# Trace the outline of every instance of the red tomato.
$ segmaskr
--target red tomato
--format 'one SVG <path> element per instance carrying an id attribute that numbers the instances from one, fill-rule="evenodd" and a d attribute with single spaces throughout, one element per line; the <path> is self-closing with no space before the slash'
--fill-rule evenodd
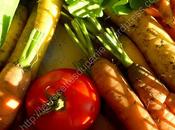
<path id="1" fill-rule="evenodd" d="M 32 120 L 32 124 L 39 130 L 82 130 L 86 129 L 93 123 L 97 116 L 99 111 L 100 104 L 98 94 L 94 88 L 93 84 L 87 76 L 78 74 L 76 70 L 70 69 L 61 69 L 50 72 L 44 76 L 35 81 L 28 93 L 26 101 L 26 106 L 28 114 L 28 121 Z M 57 99 L 52 105 L 52 108 L 56 108 L 54 106 L 60 107 L 64 100 L 64 107 L 59 110 L 52 110 L 49 112 L 43 114 L 43 111 L 48 107 L 47 102 L 49 101 L 48 94 L 53 96 Z M 58 99 L 61 101 L 59 105 L 53 105 L 57 103 Z M 56 97 L 61 93 L 61 98 Z M 53 102 L 53 97 L 52 100 Z"/>

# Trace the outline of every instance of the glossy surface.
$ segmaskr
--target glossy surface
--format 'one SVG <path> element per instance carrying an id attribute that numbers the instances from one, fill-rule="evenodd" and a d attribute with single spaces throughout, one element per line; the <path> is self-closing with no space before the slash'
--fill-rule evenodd
<path id="1" fill-rule="evenodd" d="M 99 110 L 99 98 L 95 90 L 91 81 L 84 75 L 79 75 L 75 70 L 71 69 L 60 69 L 51 72 L 44 76 L 38 79 L 32 86 L 28 93 L 26 102 L 26 106 L 29 116 L 27 117 L 33 117 L 34 121 L 33 123 L 38 130 L 57 130 L 59 127 L 59 130 L 82 130 L 89 127 L 94 121 L 95 120 Z M 46 92 L 50 94 L 51 95 L 55 95 L 60 89 L 63 93 L 65 101 L 65 106 L 63 110 L 59 111 L 53 111 L 47 114 L 43 115 L 39 117 L 38 115 L 40 115 L 43 110 L 45 110 L 43 106 L 48 100 L 46 96 Z"/>

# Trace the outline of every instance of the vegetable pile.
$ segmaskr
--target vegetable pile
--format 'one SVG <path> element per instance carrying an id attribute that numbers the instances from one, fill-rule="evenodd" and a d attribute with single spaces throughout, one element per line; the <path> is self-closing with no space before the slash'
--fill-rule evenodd
<path id="1" fill-rule="evenodd" d="M 175 130 L 175 46 L 174 42 L 175 38 L 175 0 L 145 0 L 141 1 L 135 0 L 67 0 L 41 0 L 32 2 L 26 0 L 22 1 L 16 0 L 9 2 L 2 0 L 0 3 L 3 6 L 0 10 L 0 106 L 0 130 L 6 130 L 11 129 L 16 130 L 20 129 L 33 130 L 58 130 L 95 130 L 94 124 L 98 126 L 97 129 L 111 130 L 116 129 L 123 130 Z M 83 54 L 82 59 L 73 64 L 76 68 L 62 68 L 50 71 L 36 80 L 37 73 L 57 26 L 60 17 L 61 15 L 61 25 L 65 27 L 67 34 L 71 39 L 74 46 L 79 48 Z M 110 126 L 101 128 L 97 123 Z M 107 111 L 110 111 L 114 113 L 109 116 Z M 30 12 L 29 7 L 32 9 Z"/>

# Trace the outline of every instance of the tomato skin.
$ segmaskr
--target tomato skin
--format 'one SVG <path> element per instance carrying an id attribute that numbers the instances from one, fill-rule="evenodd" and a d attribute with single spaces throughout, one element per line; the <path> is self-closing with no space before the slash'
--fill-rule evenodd
<path id="1" fill-rule="evenodd" d="M 97 116 L 99 112 L 100 104 L 99 97 L 92 83 L 87 76 L 83 75 L 79 75 L 75 70 L 71 69 L 59 69 L 49 73 L 35 81 L 28 93 L 27 95 L 26 102 L 26 106 L 29 119 L 32 116 L 36 117 L 35 122 L 33 123 L 37 129 L 38 130 L 82 130 L 86 129 L 93 123 Z M 65 107 L 63 110 L 57 111 L 53 111 L 39 117 L 37 113 L 39 113 L 44 110 L 44 106 L 48 100 L 46 96 L 46 91 L 51 94 L 55 94 L 62 89 L 65 99 Z M 45 89 L 48 88 L 47 90 Z"/>

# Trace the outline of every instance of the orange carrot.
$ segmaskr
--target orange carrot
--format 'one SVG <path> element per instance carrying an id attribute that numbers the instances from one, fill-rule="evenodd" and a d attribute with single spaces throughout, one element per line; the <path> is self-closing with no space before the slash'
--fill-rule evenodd
<path id="1" fill-rule="evenodd" d="M 170 93 L 167 98 L 165 104 L 166 102 L 166 104 L 170 110 L 171 112 L 175 114 L 175 94 L 174 93 Z"/>
<path id="2" fill-rule="evenodd" d="M 92 23 L 88 22 L 87 27 L 94 25 L 98 25 L 98 28 L 95 29 L 100 31 L 99 32 L 95 31 L 92 34 L 97 37 L 97 38 L 102 44 L 109 51 L 121 62 L 128 71 L 127 72 L 129 78 L 134 89 L 145 106 L 149 112 L 150 114 L 157 124 L 159 129 L 162 130 L 175 130 L 175 115 L 170 111 L 165 103 L 169 93 L 168 89 L 154 77 L 152 73 L 145 69 L 145 68 L 134 63 L 128 55 L 124 50 L 122 46 L 122 44 L 119 40 L 114 30 L 115 29 L 109 28 L 104 29 L 96 19 L 92 18 L 91 18 L 93 22 Z M 119 87 L 123 85 L 121 81 L 122 80 L 116 80 L 120 82 L 119 83 L 115 83 L 113 79 L 110 79 L 110 77 L 117 79 L 119 79 L 114 75 L 110 75 L 110 71 L 109 64 L 99 61 L 100 62 L 97 67 L 96 62 L 95 64 L 96 67 L 92 69 L 92 73 L 93 77 L 97 83 L 98 86 L 100 86 L 99 90 L 102 94 L 107 96 L 106 99 L 108 96 L 108 92 L 110 96 L 111 95 L 114 94 L 107 91 L 110 88 L 112 89 L 113 86 L 117 86 L 115 85 L 120 83 Z M 107 101 L 111 104 L 111 108 L 114 103 L 113 99 L 109 99 Z M 125 90 L 123 91 L 118 87 L 117 91 L 118 93 L 123 94 L 122 92 L 126 92 Z M 101 71 L 103 70 L 101 67 L 107 68 L 104 70 L 109 71 L 102 74 Z M 119 99 L 122 103 L 121 95 L 115 94 L 116 97 L 120 97 Z M 118 106 L 120 101 L 116 101 Z M 109 84 L 113 85 L 110 87 Z M 115 70 L 115 74 L 117 76 L 116 72 Z M 125 98 L 128 99 L 129 97 Z M 129 102 L 128 100 L 127 103 Z M 114 111 L 116 110 L 115 108 Z"/>
<path id="3" fill-rule="evenodd" d="M 171 8 L 172 8 L 174 17 L 175 17 L 175 0 L 170 0 Z"/>
<path id="4" fill-rule="evenodd" d="M 175 26 L 174 20 L 173 13 L 170 3 L 170 1 L 166 0 L 159 0 L 158 4 L 157 2 L 158 9 L 160 12 L 162 16 L 164 21 L 169 25 L 171 26 Z"/>
<path id="5" fill-rule="evenodd" d="M 143 105 L 140 101 L 139 99 L 130 88 L 115 65 L 114 65 L 107 60 L 103 59 L 100 59 L 93 65 L 91 70 L 92 72 L 92 76 L 97 86 L 97 88 L 100 93 L 105 99 L 107 102 L 112 108 L 116 114 L 119 119 L 120 119 L 127 129 L 128 130 L 158 130 L 157 127 L 152 119 L 145 109 Z"/>
<path id="6" fill-rule="evenodd" d="M 153 7 L 148 7 L 150 8 L 146 8 L 145 11 L 147 13 L 154 17 L 161 17 L 161 15 L 159 11 L 155 8 Z"/>
<path id="7" fill-rule="evenodd" d="M 175 116 L 168 108 L 166 104 L 166 102 L 169 92 L 162 83 L 161 83 L 147 70 L 141 66 L 137 65 L 138 64 L 134 64 L 128 68 L 128 76 L 132 84 L 132 85 L 139 96 L 141 100 L 146 107 L 149 112 L 153 118 L 156 122 L 160 130 L 175 130 Z M 171 105 L 172 102 L 167 102 L 167 103 Z"/>
<path id="8" fill-rule="evenodd" d="M 70 22 L 72 23 L 72 27 L 74 30 L 70 28 L 71 25 L 67 24 L 65 24 L 66 29 L 77 45 L 79 45 L 91 62 L 93 58 L 93 65 L 91 68 L 91 73 L 94 80 L 97 86 L 98 91 L 101 95 L 111 107 L 114 111 L 116 115 L 124 125 L 125 126 L 127 130 L 158 130 L 157 126 L 135 93 L 132 91 L 127 83 L 124 79 L 119 70 L 116 66 L 109 61 L 105 59 L 99 58 L 98 60 L 94 60 L 98 58 L 97 56 L 95 59 L 94 55 L 96 55 L 94 48 L 92 43 L 85 23 L 82 19 L 76 18 Z M 123 63 L 125 60 L 128 62 L 126 65 L 131 61 L 127 58 L 125 58 L 125 54 L 122 53 L 124 52 L 120 49 L 119 51 L 121 59 L 123 59 Z M 98 32 L 99 28 L 101 33 L 97 33 L 101 35 L 103 34 L 103 30 L 100 25 L 100 24 L 93 20 L 92 18 L 93 23 L 98 23 L 96 24 L 92 24 L 99 27 L 98 28 L 95 32 Z M 91 25 L 89 21 L 87 25 Z M 104 48 L 100 48 L 100 50 L 104 50 Z M 115 37 L 114 35 L 110 40 L 114 38 Z M 105 39 L 107 41 L 110 39 Z M 98 54 L 99 56 L 99 52 L 97 52 Z"/>
<path id="9" fill-rule="evenodd" d="M 163 18 L 156 18 L 158 22 L 162 25 L 166 32 L 171 36 L 174 41 L 175 41 L 175 27 L 172 27 L 165 23 L 162 19 Z"/>

